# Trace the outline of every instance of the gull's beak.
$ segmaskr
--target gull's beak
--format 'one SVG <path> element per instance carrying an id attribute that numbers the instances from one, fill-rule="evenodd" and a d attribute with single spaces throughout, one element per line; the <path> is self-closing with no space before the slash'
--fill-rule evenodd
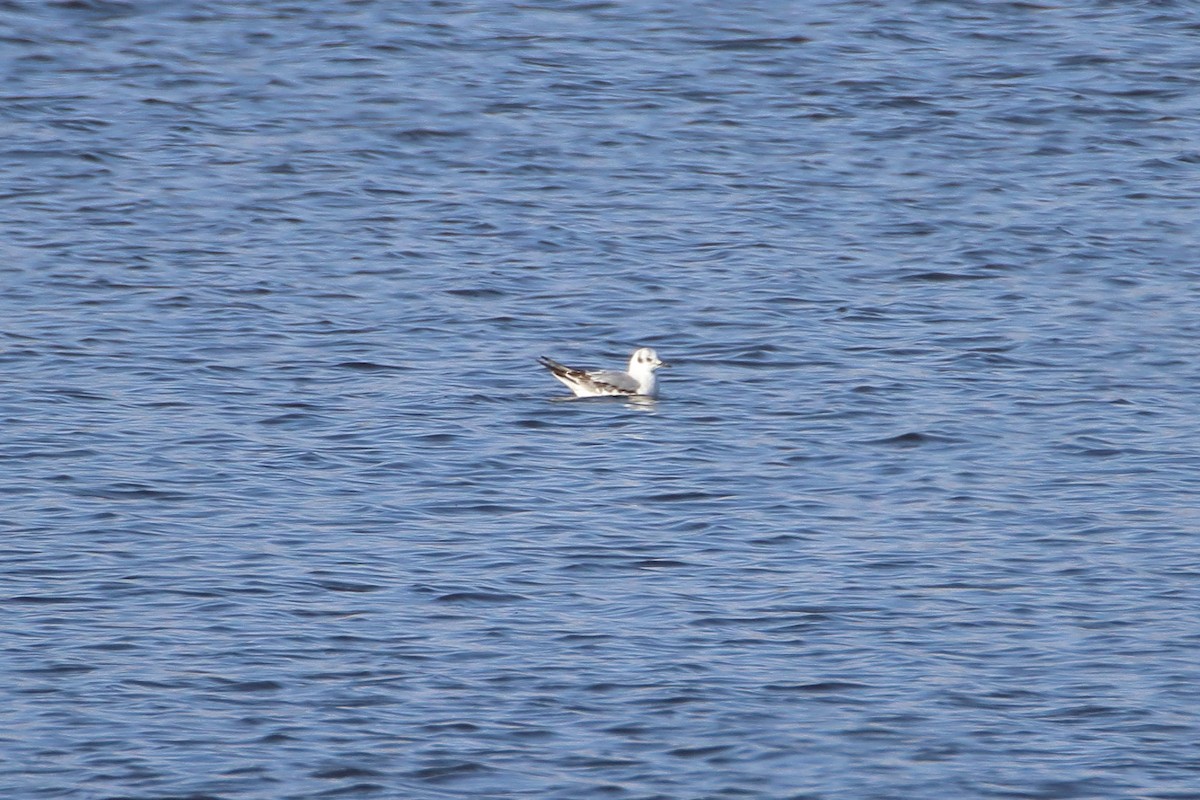
<path id="1" fill-rule="evenodd" d="M 659 368 L 668 368 L 672 365 L 666 362 L 659 361 L 656 366 Z"/>

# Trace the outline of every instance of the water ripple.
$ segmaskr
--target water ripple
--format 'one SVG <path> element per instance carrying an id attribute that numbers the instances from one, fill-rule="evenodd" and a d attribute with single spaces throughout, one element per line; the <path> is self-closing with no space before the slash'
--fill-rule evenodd
<path id="1" fill-rule="evenodd" d="M 1194 21 L 1171 5 L 797 4 L 249 4 L 220 1 L 200 8 L 131 2 L 5 3 L 0 290 L 2 519 L 9 534 L 0 564 L 7 609 L 0 789 L 5 797 L 793 797 L 1183 797 L 1195 792 L 1198 571 L 1195 566 L 1197 269 Z M 616 363 L 636 345 L 655 346 L 671 363 L 659 402 L 564 402 L 535 357 Z"/>

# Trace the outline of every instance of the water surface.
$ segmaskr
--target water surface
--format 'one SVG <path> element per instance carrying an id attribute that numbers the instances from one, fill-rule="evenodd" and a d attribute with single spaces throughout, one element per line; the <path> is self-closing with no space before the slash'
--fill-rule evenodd
<path id="1" fill-rule="evenodd" d="M 3 3 L 0 106 L 0 430 L 3 627 L 0 794 L 14 798 L 782 798 L 1199 798 L 1200 606 L 1197 398 L 1200 55 L 1193 16 L 1176 4 L 903 2 L 396 4 L 324 0 L 307 3 Z M 671 361 L 658 403 L 553 402 L 564 390 L 534 363 L 542 352 L 573 365 L 617 366 L 642 344 Z"/>

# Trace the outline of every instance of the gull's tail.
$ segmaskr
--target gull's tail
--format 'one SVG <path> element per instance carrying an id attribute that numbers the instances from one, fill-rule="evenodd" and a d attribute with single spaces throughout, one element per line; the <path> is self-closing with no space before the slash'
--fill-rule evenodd
<path id="1" fill-rule="evenodd" d="M 566 376 L 573 372 L 572 369 L 545 356 L 538 357 L 538 363 L 549 370 L 553 374 L 557 376 Z"/>

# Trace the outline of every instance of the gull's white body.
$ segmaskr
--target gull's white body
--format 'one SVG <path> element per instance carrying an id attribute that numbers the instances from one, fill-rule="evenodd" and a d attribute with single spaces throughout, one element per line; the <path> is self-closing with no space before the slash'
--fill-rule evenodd
<path id="1" fill-rule="evenodd" d="M 656 369 L 665 365 L 652 348 L 640 348 L 631 355 L 627 371 L 611 370 L 584 370 L 565 366 L 546 357 L 539 358 L 539 362 L 549 370 L 553 376 L 569 388 L 578 397 L 629 396 L 655 396 L 657 392 Z"/>

